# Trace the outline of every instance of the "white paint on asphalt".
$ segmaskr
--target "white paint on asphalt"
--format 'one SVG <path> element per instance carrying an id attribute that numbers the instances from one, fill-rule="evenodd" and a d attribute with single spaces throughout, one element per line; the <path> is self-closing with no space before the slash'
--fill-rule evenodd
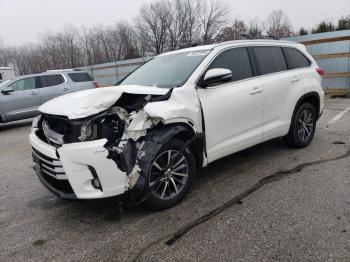
<path id="1" fill-rule="evenodd" d="M 329 121 L 328 120 L 327 124 L 333 124 L 340 120 L 344 115 L 350 111 L 350 106 L 348 107 L 344 110 L 342 111 L 334 117 Z"/>

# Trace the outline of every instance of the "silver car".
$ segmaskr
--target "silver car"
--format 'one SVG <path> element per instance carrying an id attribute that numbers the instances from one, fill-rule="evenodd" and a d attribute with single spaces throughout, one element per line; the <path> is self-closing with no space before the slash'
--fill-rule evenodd
<path id="1" fill-rule="evenodd" d="M 69 93 L 98 87 L 98 83 L 92 79 L 88 72 L 75 70 L 51 70 L 44 73 L 23 76 L 0 84 L 0 122 L 8 122 L 23 119 L 30 118 L 36 115 L 38 107 L 42 104 L 56 97 Z"/>

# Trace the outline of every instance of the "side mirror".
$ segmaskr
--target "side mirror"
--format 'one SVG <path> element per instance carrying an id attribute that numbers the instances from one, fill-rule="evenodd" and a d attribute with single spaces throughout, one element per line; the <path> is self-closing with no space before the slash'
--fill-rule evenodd
<path id="1" fill-rule="evenodd" d="M 14 89 L 10 86 L 5 86 L 1 89 L 1 93 L 5 94 L 5 95 L 9 93 L 14 91 Z"/>
<path id="2" fill-rule="evenodd" d="M 205 87 L 211 84 L 228 81 L 232 79 L 232 71 L 228 69 L 220 68 L 215 68 L 207 71 L 204 77 L 201 85 Z"/>

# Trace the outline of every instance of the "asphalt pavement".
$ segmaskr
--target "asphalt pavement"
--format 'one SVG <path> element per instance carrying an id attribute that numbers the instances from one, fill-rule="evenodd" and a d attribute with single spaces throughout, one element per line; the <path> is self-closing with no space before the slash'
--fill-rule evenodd
<path id="1" fill-rule="evenodd" d="M 183 202 L 167 211 L 151 212 L 139 207 L 124 210 L 112 202 L 70 202 L 61 200 L 51 194 L 41 185 L 32 169 L 31 149 L 28 143 L 28 135 L 30 131 L 30 120 L 0 125 L 0 261 L 97 261 L 305 261 L 350 261 L 350 99 L 335 98 L 326 100 L 324 113 L 318 124 L 314 140 L 309 147 L 302 149 L 290 149 L 281 138 L 270 141 L 217 161 L 198 172 L 197 180 L 193 189 Z"/>

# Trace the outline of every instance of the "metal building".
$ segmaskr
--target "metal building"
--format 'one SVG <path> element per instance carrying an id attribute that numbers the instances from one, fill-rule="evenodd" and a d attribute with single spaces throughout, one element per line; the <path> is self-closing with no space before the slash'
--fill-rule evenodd
<path id="1" fill-rule="evenodd" d="M 319 65 L 325 72 L 323 83 L 323 88 L 328 89 L 339 89 L 350 88 L 350 30 L 341 30 L 343 31 L 338 31 L 316 34 L 300 36 L 294 36 L 285 39 L 288 40 L 298 42 L 304 44 L 309 52 L 317 61 Z"/>

